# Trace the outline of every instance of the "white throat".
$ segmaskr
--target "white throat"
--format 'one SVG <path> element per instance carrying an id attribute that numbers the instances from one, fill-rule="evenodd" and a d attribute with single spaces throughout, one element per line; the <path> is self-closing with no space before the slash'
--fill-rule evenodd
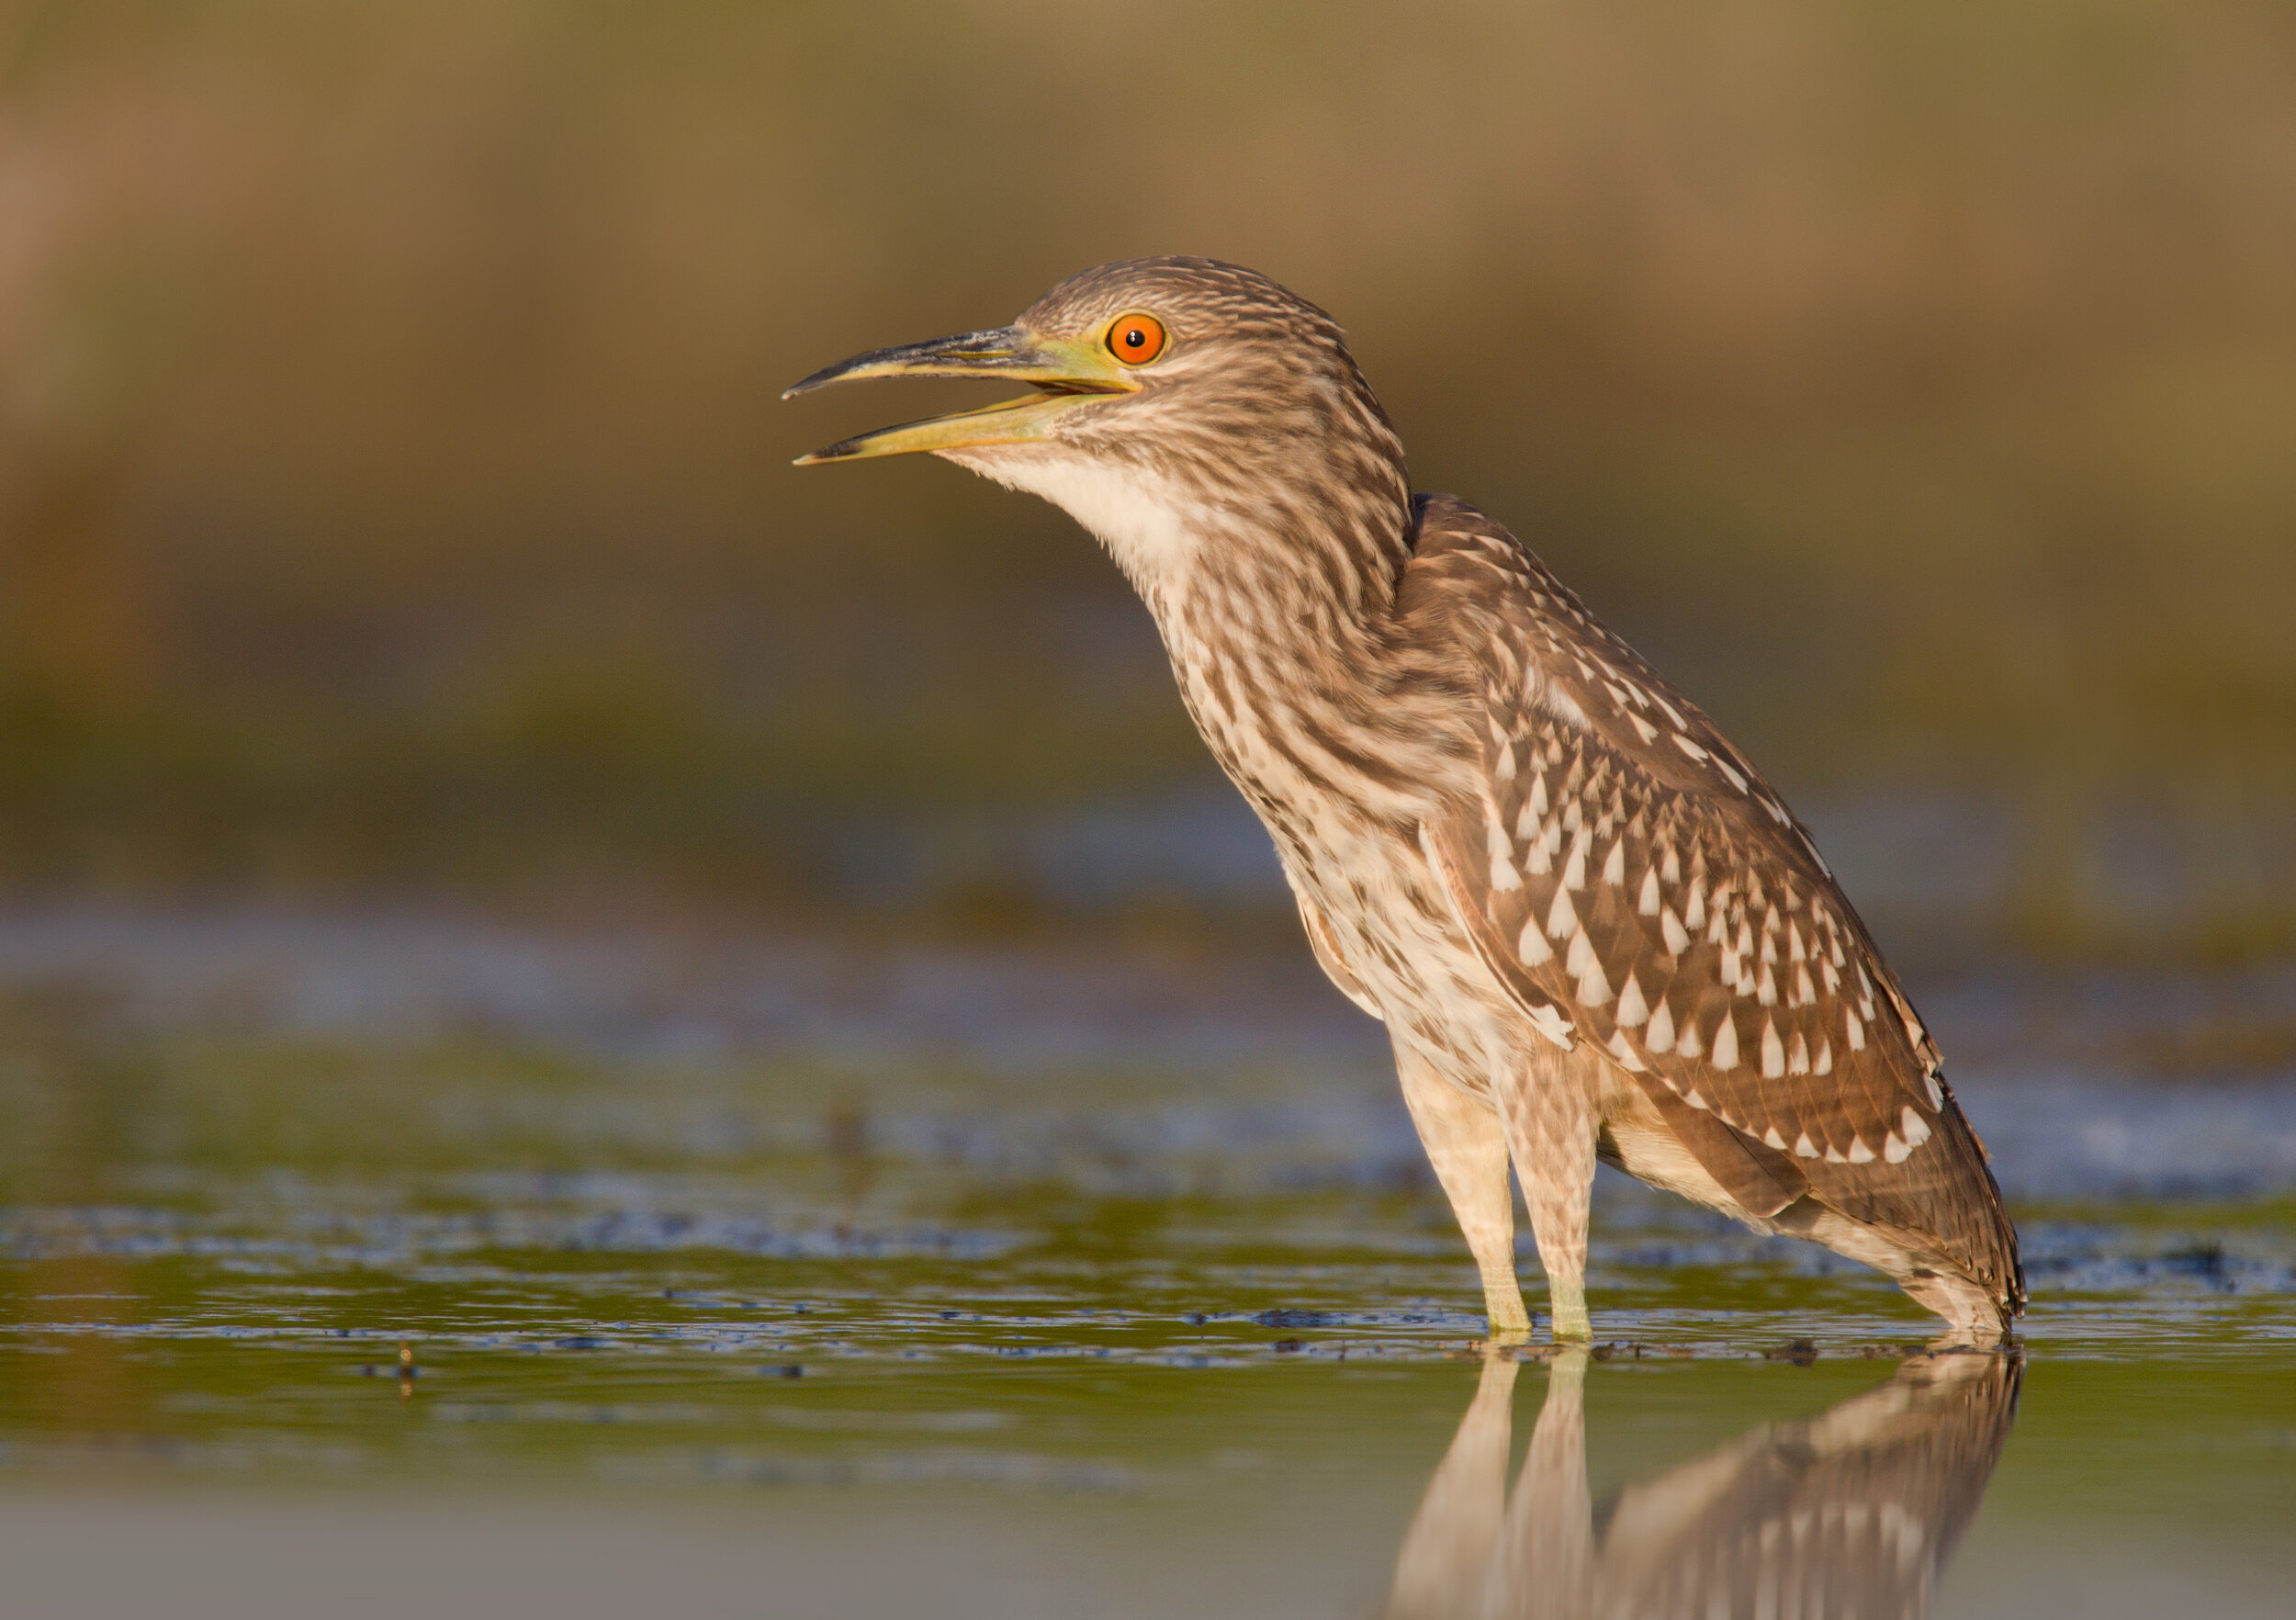
<path id="1" fill-rule="evenodd" d="M 1212 524 L 1212 512 L 1182 496 L 1172 481 L 1052 446 L 1033 444 L 1023 446 L 981 446 L 940 452 L 945 458 L 1009 488 L 1043 497 L 1071 515 L 1100 542 L 1161 620 L 1167 603 L 1185 591 L 1199 542 Z"/>

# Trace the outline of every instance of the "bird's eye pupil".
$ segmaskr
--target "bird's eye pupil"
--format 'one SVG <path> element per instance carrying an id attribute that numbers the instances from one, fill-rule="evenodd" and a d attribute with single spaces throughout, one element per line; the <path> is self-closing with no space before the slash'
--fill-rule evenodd
<path id="1" fill-rule="evenodd" d="M 1135 348 L 1143 347 L 1147 340 L 1145 332 L 1136 326 L 1126 329 L 1123 340 L 1128 347 Z"/>

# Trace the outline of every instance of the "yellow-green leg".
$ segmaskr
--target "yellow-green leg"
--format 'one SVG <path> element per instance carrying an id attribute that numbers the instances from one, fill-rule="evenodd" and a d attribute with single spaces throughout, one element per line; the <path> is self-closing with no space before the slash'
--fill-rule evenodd
<path id="1" fill-rule="evenodd" d="M 1540 1262 L 1548 1278 L 1553 1336 L 1557 1341 L 1587 1342 L 1593 1337 L 1584 1288 L 1590 1201 L 1594 1173 L 1597 1122 L 1594 1087 L 1581 1073 L 1581 1054 L 1548 1052 L 1529 1054 L 1495 1080 L 1516 1176 L 1522 1186 Z"/>
<path id="2" fill-rule="evenodd" d="M 1527 1338 L 1531 1323 L 1514 1270 L 1513 1193 L 1508 1180 L 1509 1160 L 1507 1135 L 1492 1105 L 1453 1086 L 1398 1042 L 1397 1060 L 1403 1095 L 1421 1140 L 1479 1267 L 1485 1293 L 1490 1332 L 1493 1339 Z"/>

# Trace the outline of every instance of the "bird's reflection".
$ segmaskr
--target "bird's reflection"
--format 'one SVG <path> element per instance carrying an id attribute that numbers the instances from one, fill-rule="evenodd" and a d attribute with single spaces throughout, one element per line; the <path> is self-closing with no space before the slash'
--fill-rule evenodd
<path id="1" fill-rule="evenodd" d="M 1570 1351 L 1557 1357 L 1512 1500 L 1504 1491 L 1516 1362 L 1500 1356 L 1486 1362 L 1478 1391 L 1402 1544 L 1387 1613 L 1391 1620 L 1465 1620 L 1466 1616 L 1645 1617 L 1876 1617 L 1925 1615 L 1947 1556 L 1974 1516 L 2013 1421 L 2022 1366 L 2009 1356 L 1945 1355 L 1907 1362 L 1889 1381 L 1809 1420 L 1763 1425 L 1720 1449 L 1624 1489 L 1596 1508 L 1588 1493 L 1582 1397 L 1587 1355 Z"/>

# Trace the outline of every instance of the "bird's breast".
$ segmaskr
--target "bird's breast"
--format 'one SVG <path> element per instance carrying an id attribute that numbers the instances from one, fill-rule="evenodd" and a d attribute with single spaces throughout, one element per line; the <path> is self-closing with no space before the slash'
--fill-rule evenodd
<path id="1" fill-rule="evenodd" d="M 1526 1043 L 1520 1015 L 1463 934 L 1417 840 L 1416 831 L 1337 798 L 1266 804 L 1246 789 L 1269 828 L 1291 886 L 1326 924 L 1326 943 L 1399 1043 L 1411 1048 L 1434 1069 L 1471 1092 L 1482 1092 L 1508 1052 Z"/>
<path id="2" fill-rule="evenodd" d="M 1528 1043 L 1519 1013 L 1459 928 L 1416 843 L 1382 838 L 1352 846 L 1343 843 L 1325 848 L 1296 881 L 1311 893 L 1330 927 L 1335 951 L 1388 1026 L 1392 1038 L 1437 1071 L 1469 1091 L 1480 1093 L 1509 1053 Z"/>

